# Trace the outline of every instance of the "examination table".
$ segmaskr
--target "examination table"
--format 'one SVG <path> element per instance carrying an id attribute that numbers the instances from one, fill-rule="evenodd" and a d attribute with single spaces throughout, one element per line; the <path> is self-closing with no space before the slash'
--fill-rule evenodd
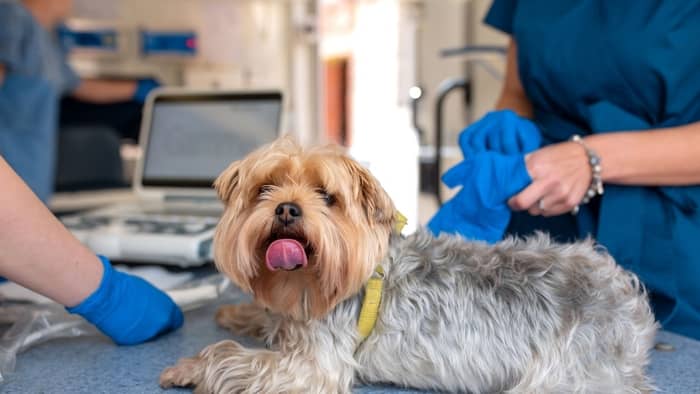
<path id="1" fill-rule="evenodd" d="M 217 327 L 213 319 L 217 305 L 212 304 L 187 312 L 184 326 L 179 330 L 164 336 L 155 341 L 133 347 L 119 347 L 112 344 L 106 337 L 97 336 L 55 340 L 36 346 L 18 356 L 15 373 L 9 375 L 6 382 L 0 385 L 0 393 L 61 393 L 84 394 L 109 393 L 166 393 L 191 392 L 184 389 L 161 390 L 158 385 L 159 374 L 166 367 L 173 364 L 181 357 L 194 355 L 207 345 L 232 337 L 227 331 Z M 657 340 L 663 343 L 652 354 L 652 362 L 649 371 L 658 387 L 665 393 L 700 393 L 700 342 L 666 332 L 660 332 Z M 356 387 L 355 393 L 407 393 L 416 391 L 386 387 Z M 247 297 L 236 291 L 228 291 L 221 302 L 244 302 Z M 254 342 L 247 338 L 235 338 L 245 345 L 255 346 Z"/>

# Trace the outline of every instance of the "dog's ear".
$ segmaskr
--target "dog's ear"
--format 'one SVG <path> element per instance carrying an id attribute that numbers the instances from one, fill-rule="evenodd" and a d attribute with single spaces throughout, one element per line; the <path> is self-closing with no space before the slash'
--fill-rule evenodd
<path id="1" fill-rule="evenodd" d="M 238 186 L 239 182 L 239 168 L 242 161 L 236 161 L 231 164 L 218 176 L 213 185 L 217 193 L 220 200 L 225 203 L 230 201 L 231 197 Z"/>
<path id="2" fill-rule="evenodd" d="M 385 224 L 389 225 L 393 223 L 396 209 L 391 199 L 376 178 L 364 167 L 352 159 L 345 157 L 345 163 L 354 182 L 353 187 L 353 193 L 364 209 L 370 222 L 370 223 Z"/>

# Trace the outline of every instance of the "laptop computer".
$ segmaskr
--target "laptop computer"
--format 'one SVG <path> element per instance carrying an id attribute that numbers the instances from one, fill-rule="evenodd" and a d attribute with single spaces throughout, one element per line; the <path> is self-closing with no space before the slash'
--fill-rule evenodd
<path id="1" fill-rule="evenodd" d="M 212 186 L 213 180 L 232 162 L 242 158 L 255 149 L 279 137 L 282 112 L 282 94 L 278 92 L 201 92 L 176 89 L 161 89 L 153 92 L 145 103 L 140 138 L 141 156 L 136 164 L 133 185 L 136 202 L 122 203 L 81 213 L 61 217 L 62 222 L 79 239 L 96 253 L 104 255 L 115 261 L 139 263 L 155 263 L 185 267 L 199 265 L 212 260 L 211 246 L 215 227 L 223 209 Z"/>

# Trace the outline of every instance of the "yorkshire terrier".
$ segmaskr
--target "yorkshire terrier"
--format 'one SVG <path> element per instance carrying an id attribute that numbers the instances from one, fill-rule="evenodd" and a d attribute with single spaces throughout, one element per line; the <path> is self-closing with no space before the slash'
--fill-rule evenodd
<path id="1" fill-rule="evenodd" d="M 612 257 L 589 242 L 558 245 L 542 234 L 525 239 L 508 238 L 495 246 L 446 235 L 435 237 L 421 230 L 405 238 L 395 228 L 397 213 L 392 201 L 371 173 L 334 146 L 303 149 L 290 138 L 282 138 L 226 168 L 214 185 L 226 207 L 214 239 L 216 267 L 255 299 L 251 304 L 222 306 L 217 313 L 216 322 L 236 334 L 256 337 L 266 344 L 266 348 L 246 348 L 231 339 L 219 342 L 163 371 L 160 377 L 161 387 L 194 386 L 196 393 L 349 393 L 355 383 L 383 383 L 428 390 L 479 393 L 644 393 L 654 389 L 644 372 L 657 327 L 645 293 L 637 278 L 616 265 Z M 362 302 L 369 297 L 369 331 Z"/>

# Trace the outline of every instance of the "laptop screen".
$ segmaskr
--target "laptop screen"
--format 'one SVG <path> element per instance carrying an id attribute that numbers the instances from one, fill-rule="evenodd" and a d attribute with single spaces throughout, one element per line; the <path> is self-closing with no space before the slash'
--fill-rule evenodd
<path id="1" fill-rule="evenodd" d="M 255 149 L 274 140 L 278 136 L 282 105 L 281 93 L 223 93 L 207 95 L 163 95 L 155 98 L 151 114 L 151 121 L 144 159 L 142 182 L 144 186 L 188 187 L 210 187 L 217 176 L 232 162 L 242 158 Z"/>

